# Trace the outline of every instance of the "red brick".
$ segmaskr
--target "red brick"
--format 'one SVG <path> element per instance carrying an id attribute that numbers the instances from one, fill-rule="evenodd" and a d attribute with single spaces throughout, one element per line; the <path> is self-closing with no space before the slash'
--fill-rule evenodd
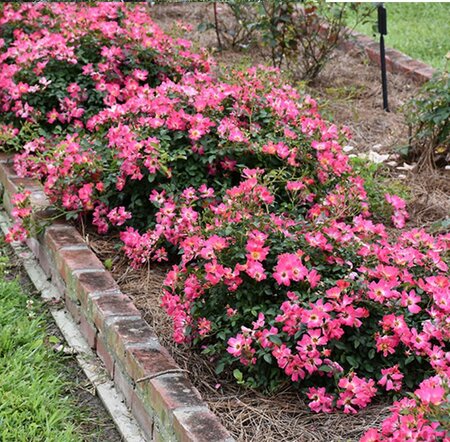
<path id="1" fill-rule="evenodd" d="M 122 319 L 106 324 L 106 330 L 102 332 L 107 336 L 107 345 L 114 351 L 118 358 L 124 358 L 127 347 L 139 346 L 143 348 L 150 346 L 156 347 L 159 343 L 156 335 L 145 321 L 141 318 L 122 318 Z"/>
<path id="2" fill-rule="evenodd" d="M 22 178 L 15 176 L 8 176 L 4 183 L 5 189 L 10 195 L 21 192 L 24 190 L 33 191 L 37 190 L 41 190 L 42 188 L 38 182 L 29 178 Z"/>
<path id="3" fill-rule="evenodd" d="M 126 404 L 131 408 L 132 397 L 134 390 L 133 385 L 133 381 L 125 374 L 123 372 L 119 364 L 116 362 L 114 370 L 114 382 L 117 388 L 122 394 L 124 397 Z"/>
<path id="4" fill-rule="evenodd" d="M 81 315 L 79 305 L 69 297 L 65 295 L 65 304 L 66 308 L 69 312 L 73 318 L 78 325 L 81 321 Z"/>
<path id="5" fill-rule="evenodd" d="M 356 38 L 357 43 L 362 46 L 366 46 L 371 44 L 375 41 L 370 37 L 362 34 L 355 33 L 349 38 Z"/>
<path id="6" fill-rule="evenodd" d="M 436 71 L 430 67 L 428 66 L 427 66 L 422 68 L 415 70 L 414 75 L 414 79 L 419 82 L 423 83 L 430 80 L 433 76 L 433 75 Z"/>
<path id="7" fill-rule="evenodd" d="M 96 351 L 98 355 L 102 361 L 107 371 L 111 378 L 114 378 L 114 361 L 105 344 L 103 336 L 98 333 L 96 341 Z"/>
<path id="8" fill-rule="evenodd" d="M 74 288 L 77 292 L 77 297 L 80 301 L 84 309 L 86 309 L 88 305 L 88 299 L 96 295 L 110 293 L 120 293 L 120 289 L 119 287 L 109 272 L 105 271 L 100 271 L 98 272 L 88 272 L 84 273 L 82 272 L 75 275 L 75 286 Z"/>
<path id="9" fill-rule="evenodd" d="M 37 258 L 39 255 L 41 247 L 41 245 L 37 239 L 33 237 L 30 237 L 26 239 L 26 243 L 35 256 Z"/>
<path id="10" fill-rule="evenodd" d="M 96 342 L 97 330 L 89 323 L 88 323 L 83 315 L 81 315 L 79 328 L 82 334 L 88 343 L 88 345 L 93 349 L 97 348 L 96 347 Z"/>
<path id="11" fill-rule="evenodd" d="M 378 49 L 375 49 L 371 47 L 367 47 L 366 46 L 365 51 L 370 61 L 376 64 L 379 64 L 380 62 L 380 54 Z"/>
<path id="12" fill-rule="evenodd" d="M 90 249 L 86 248 L 87 249 L 61 249 L 56 253 L 55 257 L 57 269 L 60 273 L 63 280 L 67 283 L 73 279 L 73 272 L 84 270 L 104 270 L 104 266 Z"/>
<path id="13" fill-rule="evenodd" d="M 50 269 L 51 273 L 51 279 L 52 283 L 56 288 L 59 294 L 62 296 L 65 294 L 68 296 L 70 296 L 62 279 L 59 275 L 55 270 L 53 266 L 52 265 Z M 78 299 L 74 299 L 75 302 L 78 302 Z"/>
<path id="14" fill-rule="evenodd" d="M 140 398 L 134 393 L 133 394 L 132 399 L 132 403 L 131 407 L 133 416 L 135 417 L 144 433 L 147 439 L 150 441 L 152 440 L 153 428 L 153 420 L 149 412 L 144 405 Z"/>
<path id="15" fill-rule="evenodd" d="M 2 204 L 4 208 L 9 215 L 11 215 L 11 210 L 12 212 L 13 207 L 10 200 L 10 196 L 6 191 L 5 193 L 4 191 Z"/>
<path id="16" fill-rule="evenodd" d="M 49 249 L 53 252 L 59 251 L 62 247 L 73 246 L 87 246 L 83 238 L 75 228 L 71 226 L 58 225 L 47 229 L 44 235 L 44 242 Z"/>
<path id="17" fill-rule="evenodd" d="M 174 410 L 174 430 L 178 441 L 183 442 L 231 442 L 233 439 L 225 428 L 221 424 L 216 416 L 212 412 L 205 408 L 204 410 L 195 410 L 191 411 L 185 410 Z"/>
<path id="18" fill-rule="evenodd" d="M 2 161 L 0 164 L 0 181 L 5 187 L 8 176 L 16 176 L 15 172 L 13 168 L 13 164 L 11 162 L 7 163 L 6 163 Z"/>
<path id="19" fill-rule="evenodd" d="M 9 153 L 4 152 L 0 152 L 0 163 L 6 163 L 12 160 L 13 155 Z"/>
<path id="20" fill-rule="evenodd" d="M 46 209 L 50 204 L 49 200 L 46 195 L 44 191 L 40 190 L 36 190 L 31 193 L 30 197 L 30 201 L 32 206 L 36 211 Z"/>
<path id="21" fill-rule="evenodd" d="M 168 370 L 177 370 L 179 367 L 164 347 L 158 345 L 153 348 L 136 348 L 130 347 L 126 348 L 124 357 L 117 356 L 121 361 L 130 377 L 135 381 L 151 376 L 157 375 Z"/>
<path id="22" fill-rule="evenodd" d="M 182 374 L 173 373 L 156 377 L 147 381 L 140 382 L 136 384 L 136 389 L 140 394 L 146 404 L 150 406 L 158 417 L 160 422 L 165 426 L 171 426 L 173 421 L 173 410 L 178 408 L 195 407 L 202 407 L 204 403 L 198 391 L 194 388 L 189 380 Z"/>
<path id="23" fill-rule="evenodd" d="M 45 249 L 37 238 L 33 237 L 29 237 L 26 241 L 27 246 L 29 247 L 35 256 L 47 277 L 51 277 L 51 267 L 50 263 L 49 258 Z"/>
<path id="24" fill-rule="evenodd" d="M 118 316 L 123 317 L 131 317 L 135 318 L 140 317 L 139 310 L 134 305 L 129 297 L 119 292 L 120 293 L 110 293 L 96 297 L 90 297 L 88 301 L 87 314 L 89 319 L 100 331 L 104 332 L 106 328 L 105 321 L 110 318 Z"/>

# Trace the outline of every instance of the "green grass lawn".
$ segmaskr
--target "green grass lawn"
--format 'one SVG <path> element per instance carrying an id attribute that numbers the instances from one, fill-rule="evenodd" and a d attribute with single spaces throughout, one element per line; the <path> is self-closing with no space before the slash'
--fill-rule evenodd
<path id="1" fill-rule="evenodd" d="M 414 58 L 422 61 L 436 68 L 441 69 L 445 68 L 445 56 L 450 50 L 450 3 L 384 3 L 387 11 L 387 20 L 388 34 L 385 39 L 387 46 L 398 50 Z M 376 10 L 370 22 L 359 26 L 355 29 L 370 36 L 374 36 L 373 27 L 377 16 Z"/>
<path id="2" fill-rule="evenodd" d="M 5 442 L 68 442 L 104 440 L 98 430 L 98 426 L 87 428 L 85 423 L 90 420 L 88 409 L 79 403 L 74 387 L 75 369 L 72 357 L 55 352 L 51 346 L 59 339 L 52 335 L 49 328 L 50 318 L 40 302 L 24 293 L 23 289 L 14 277 L 19 273 L 17 266 L 10 266 L 0 245 L 0 441 Z"/>

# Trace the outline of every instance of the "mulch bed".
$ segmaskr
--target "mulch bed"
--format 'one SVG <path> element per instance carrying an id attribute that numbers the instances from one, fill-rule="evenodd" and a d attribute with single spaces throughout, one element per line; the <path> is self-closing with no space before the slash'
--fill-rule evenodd
<path id="1" fill-rule="evenodd" d="M 339 125 L 347 125 L 351 130 L 353 137 L 349 144 L 354 148 L 349 155 L 367 154 L 371 151 L 390 155 L 384 166 L 382 173 L 404 183 L 411 190 L 411 200 L 408 205 L 411 216 L 410 227 L 430 227 L 433 223 L 444 220 L 450 212 L 450 170 L 425 170 L 420 174 L 404 169 L 396 169 L 405 166 L 398 149 L 408 145 L 409 129 L 404 116 L 403 107 L 413 97 L 419 95 L 420 85 L 404 75 L 388 73 L 389 113 L 382 109 L 381 79 L 380 68 L 369 63 L 368 59 L 354 53 L 347 53 L 339 49 L 334 51 L 330 61 L 314 83 L 307 85 L 299 84 L 300 88 L 304 88 L 313 98 L 318 99 L 322 113 L 327 119 Z M 219 70 L 235 67 L 240 68 L 268 61 L 257 47 L 245 52 L 229 49 L 217 52 L 217 40 L 213 30 L 198 33 L 197 29 L 200 23 L 213 23 L 213 4 L 196 2 L 188 4 L 184 3 L 161 4 L 150 7 L 151 18 L 166 32 L 170 34 L 177 22 L 186 23 L 192 25 L 192 31 L 187 33 L 186 37 L 200 47 L 204 47 L 213 52 L 218 65 Z M 226 6 L 218 4 L 219 12 L 226 23 Z"/>
<path id="2" fill-rule="evenodd" d="M 172 328 L 171 321 L 161 306 L 162 284 L 168 267 L 154 265 L 136 270 L 130 267 L 126 257 L 117 253 L 118 238 L 106 238 L 90 232 L 87 238 L 90 246 L 101 260 L 111 260 L 112 264 L 110 271 L 118 283 L 122 291 L 131 297 L 159 338 L 161 342 L 169 351 L 180 367 L 188 372 L 188 376 L 212 411 L 218 416 L 222 423 L 239 442 L 273 442 L 277 441 L 290 442 L 310 442 L 357 441 L 368 428 L 378 425 L 388 414 L 388 406 L 384 404 L 374 404 L 356 415 L 346 415 L 342 413 L 324 414 L 315 414 L 310 411 L 302 396 L 289 387 L 273 396 L 268 397 L 251 390 L 238 387 L 233 378 L 215 375 L 213 364 L 189 347 L 176 345 L 172 340 Z"/>
<path id="3" fill-rule="evenodd" d="M 204 399 L 238 441 L 357 441 L 368 428 L 378 425 L 388 413 L 388 406 L 384 404 L 374 404 L 356 415 L 346 415 L 339 413 L 318 415 L 310 412 L 302 397 L 288 387 L 277 395 L 269 397 L 236 386 L 235 380 L 214 374 L 213 364 L 197 353 L 173 343 L 171 321 L 160 306 L 162 284 L 167 266 L 152 266 L 138 270 L 132 269 L 124 256 L 117 253 L 118 238 L 106 238 L 90 233 L 88 237 L 89 244 L 102 260 L 112 259 L 111 271 L 123 291 L 132 297 L 136 305 L 180 366 L 188 371 L 191 380 L 201 393 Z M 352 54 L 336 50 L 327 66 L 315 83 L 307 86 L 307 91 L 320 101 L 323 114 L 336 124 L 349 126 L 354 135 L 350 144 L 354 149 L 351 153 L 367 153 L 372 150 L 382 154 L 391 154 L 389 160 L 397 163 L 385 167 L 385 174 L 404 181 L 411 190 L 412 200 L 408 206 L 412 219 L 409 226 L 431 226 L 434 222 L 443 220 L 450 212 L 450 185 L 447 173 L 435 171 L 420 175 L 396 168 L 402 165 L 397 149 L 408 143 L 408 128 L 402 112 L 402 106 L 412 97 L 418 94 L 419 86 L 402 75 L 388 74 L 391 113 L 383 112 L 379 68 Z M 186 37 L 202 46 L 212 48 L 215 44 L 215 34 L 211 31 L 200 33 L 196 31 L 197 25 L 212 18 L 212 5 L 198 4 L 174 4 L 158 5 L 151 8 L 152 18 L 167 32 L 178 19 L 193 26 L 193 31 Z M 219 69 L 248 63 L 248 54 L 229 50 L 215 54 Z M 263 61 L 262 54 L 252 51 L 251 61 L 255 64 Z"/>

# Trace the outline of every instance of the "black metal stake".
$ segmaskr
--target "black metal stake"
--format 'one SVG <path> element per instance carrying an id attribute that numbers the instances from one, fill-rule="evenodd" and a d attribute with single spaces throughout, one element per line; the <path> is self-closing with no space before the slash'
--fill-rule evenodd
<path id="1" fill-rule="evenodd" d="M 381 4 L 379 4 L 377 9 L 378 15 L 378 31 L 380 34 L 380 50 L 381 72 L 382 85 L 383 105 L 383 109 L 387 112 L 389 112 L 388 99 L 387 81 L 386 62 L 385 52 L 384 35 L 387 35 L 387 17 L 386 10 L 381 2 Z"/>

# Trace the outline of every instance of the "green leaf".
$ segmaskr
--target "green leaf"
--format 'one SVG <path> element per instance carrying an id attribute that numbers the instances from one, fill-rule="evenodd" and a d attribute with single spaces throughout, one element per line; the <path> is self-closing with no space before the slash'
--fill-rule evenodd
<path id="1" fill-rule="evenodd" d="M 110 258 L 109 258 L 104 261 L 104 265 L 107 270 L 111 270 L 113 263 L 112 259 Z"/>
<path id="2" fill-rule="evenodd" d="M 233 372 L 233 375 L 238 382 L 242 382 L 243 378 L 243 374 L 242 373 L 239 369 L 235 369 Z"/>
<path id="3" fill-rule="evenodd" d="M 48 341 L 51 344 L 59 344 L 60 340 L 58 337 L 51 335 L 53 336 L 49 336 Z"/>
<path id="4" fill-rule="evenodd" d="M 215 371 L 215 373 L 218 375 L 222 373 L 224 369 L 225 365 L 223 362 L 221 362 L 216 366 Z"/>
<path id="5" fill-rule="evenodd" d="M 270 354 L 266 353 L 267 354 L 264 354 L 263 358 L 267 363 L 271 364 L 272 362 L 272 356 Z"/>
<path id="6" fill-rule="evenodd" d="M 405 361 L 405 365 L 407 365 L 414 361 L 415 357 L 416 356 L 412 355 L 408 357 L 407 357 Z"/>
<path id="7" fill-rule="evenodd" d="M 349 364 L 354 368 L 357 368 L 359 366 L 359 362 L 352 356 L 346 356 L 346 359 Z"/>
<path id="8" fill-rule="evenodd" d="M 319 371 L 329 373 L 327 372 L 332 372 L 333 368 L 328 365 L 323 365 L 319 367 Z"/>
<path id="9" fill-rule="evenodd" d="M 279 336 L 277 335 L 269 335 L 268 338 L 271 342 L 277 345 L 282 345 L 282 342 Z"/>

